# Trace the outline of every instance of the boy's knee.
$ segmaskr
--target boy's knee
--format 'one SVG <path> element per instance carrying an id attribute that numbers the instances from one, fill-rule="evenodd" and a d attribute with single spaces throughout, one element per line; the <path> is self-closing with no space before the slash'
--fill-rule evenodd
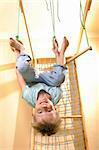
<path id="1" fill-rule="evenodd" d="M 28 69 L 30 65 L 28 62 L 23 62 L 19 64 L 17 63 L 16 65 L 17 69 L 21 72 L 26 72 Z"/>
<path id="2" fill-rule="evenodd" d="M 52 85 L 50 86 L 56 86 L 57 87 L 61 85 L 64 81 L 65 79 L 65 75 L 63 73 L 59 74 L 58 74 L 54 72 L 53 76 L 51 73 L 48 78 L 50 83 L 48 83 Z"/>
<path id="3" fill-rule="evenodd" d="M 31 59 L 30 56 L 23 54 L 25 55 L 21 55 L 17 58 L 16 65 L 17 69 L 21 72 L 23 72 L 27 71 L 30 65 L 28 61 L 32 60 Z"/>
<path id="4" fill-rule="evenodd" d="M 56 87 L 61 85 L 64 81 L 65 80 L 65 76 L 63 72 L 59 73 L 54 71 L 50 71 L 52 72 L 47 72 L 39 74 L 39 77 L 42 81 L 43 82 L 47 84 L 48 85 L 52 86 L 56 86 Z"/>
<path id="5" fill-rule="evenodd" d="M 63 73 L 58 75 L 54 78 L 53 83 L 55 86 L 59 86 L 63 83 L 65 79 L 65 75 Z"/>

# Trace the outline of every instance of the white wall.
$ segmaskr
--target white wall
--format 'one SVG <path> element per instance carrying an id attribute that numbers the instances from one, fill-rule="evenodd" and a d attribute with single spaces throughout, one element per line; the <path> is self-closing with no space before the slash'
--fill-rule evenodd
<path id="1" fill-rule="evenodd" d="M 79 79 L 80 92 L 82 101 L 84 114 L 85 118 L 85 123 L 87 134 L 88 140 L 89 150 L 98 150 L 99 148 L 99 132 L 98 128 L 99 120 L 98 114 L 99 114 L 99 94 L 98 95 L 99 87 L 99 43 L 99 39 L 95 38 L 91 38 L 93 39 L 90 39 L 90 43 L 92 46 L 93 50 L 88 52 L 79 58 L 78 58 L 76 62 L 77 62 L 78 79 Z"/>

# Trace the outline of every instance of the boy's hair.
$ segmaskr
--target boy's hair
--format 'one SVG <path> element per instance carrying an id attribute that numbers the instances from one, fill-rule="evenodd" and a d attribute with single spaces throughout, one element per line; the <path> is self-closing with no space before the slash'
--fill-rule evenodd
<path id="1" fill-rule="evenodd" d="M 34 119 L 32 126 L 35 128 L 33 129 L 35 129 L 41 133 L 43 135 L 47 134 L 49 136 L 56 133 L 58 130 L 60 126 L 61 120 L 61 119 L 56 111 L 56 116 L 53 121 L 53 119 L 52 119 L 48 121 L 44 120 L 42 122 L 38 122 L 36 118 L 36 117 L 35 115 L 33 119 Z"/>

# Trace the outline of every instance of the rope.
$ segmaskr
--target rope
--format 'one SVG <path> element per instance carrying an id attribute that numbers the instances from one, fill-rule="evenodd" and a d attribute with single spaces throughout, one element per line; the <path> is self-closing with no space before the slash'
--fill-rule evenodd
<path id="1" fill-rule="evenodd" d="M 54 0 L 49 0 L 50 6 L 50 8 L 48 8 L 48 4 L 47 0 L 45 0 L 47 10 L 50 10 L 51 14 L 51 18 L 53 31 L 53 38 L 55 38 L 55 31 L 56 33 L 55 28 L 55 11 L 54 4 Z M 59 0 L 57 0 L 57 17 L 59 22 L 60 22 L 59 13 Z"/>
<path id="2" fill-rule="evenodd" d="M 53 33 L 53 37 L 55 37 L 55 19 L 54 12 L 55 14 L 54 9 L 54 5 L 53 0 L 50 0 L 50 7 L 51 15 L 52 23 Z"/>
<path id="3" fill-rule="evenodd" d="M 85 34 L 88 47 L 89 45 L 89 41 L 86 28 L 85 25 L 84 13 L 83 12 L 81 0 L 80 1 L 80 18 L 81 24 L 85 32 Z"/>
<path id="4" fill-rule="evenodd" d="M 35 59 L 34 56 L 33 52 L 32 47 L 31 41 L 28 28 L 27 22 L 24 10 L 22 0 L 20 0 L 20 6 L 23 16 L 25 24 L 26 29 L 29 42 L 31 52 L 32 58 L 32 63 L 34 66 L 34 59 Z M 35 60 L 35 61 L 36 61 L 37 60 Z"/>
<path id="5" fill-rule="evenodd" d="M 60 23 L 59 11 L 59 0 L 57 0 L 57 17 Z"/>
<path id="6" fill-rule="evenodd" d="M 18 16 L 17 29 L 16 40 L 19 40 L 19 28 L 20 16 L 20 0 L 18 0 Z"/>
<path id="7" fill-rule="evenodd" d="M 47 10 L 49 10 L 47 1 L 45 0 Z"/>

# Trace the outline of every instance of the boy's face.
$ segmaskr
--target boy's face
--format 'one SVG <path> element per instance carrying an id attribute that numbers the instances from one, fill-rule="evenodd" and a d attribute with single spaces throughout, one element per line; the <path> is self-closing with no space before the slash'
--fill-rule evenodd
<path id="1" fill-rule="evenodd" d="M 51 95 L 50 95 L 47 93 L 42 93 L 44 94 L 40 94 L 37 101 L 35 108 L 35 116 L 38 121 L 41 122 L 44 120 L 45 121 L 52 119 L 54 119 L 56 116 L 56 111 L 55 107 L 52 102 L 51 99 Z"/>

